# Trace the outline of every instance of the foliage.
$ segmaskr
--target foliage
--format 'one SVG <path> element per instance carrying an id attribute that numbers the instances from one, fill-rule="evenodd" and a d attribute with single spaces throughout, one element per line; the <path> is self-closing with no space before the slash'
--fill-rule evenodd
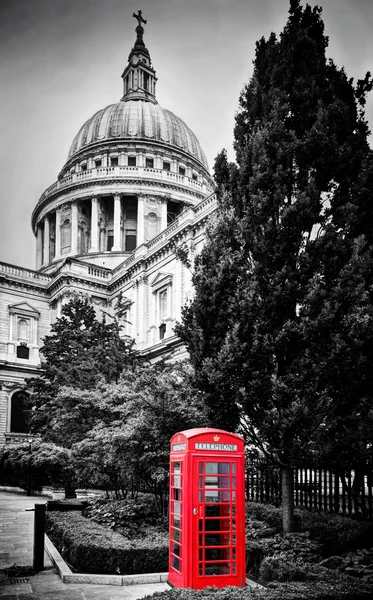
<path id="1" fill-rule="evenodd" d="M 308 561 L 301 558 L 290 558 L 287 553 L 277 553 L 272 556 L 265 557 L 261 564 L 259 576 L 259 581 L 264 585 L 276 581 L 280 582 L 303 581 L 324 581 L 335 584 L 346 581 L 346 577 L 341 574 L 319 565 L 311 564 Z"/>
<path id="2" fill-rule="evenodd" d="M 373 335 L 373 279 L 373 157 L 367 141 L 369 130 L 364 118 L 364 101 L 373 84 L 369 74 L 355 85 L 325 54 L 328 43 L 319 7 L 301 6 L 299 0 L 291 0 L 288 20 L 279 38 L 274 34 L 257 42 L 253 76 L 241 94 L 235 129 L 235 145 L 238 167 L 235 177 L 224 156 L 218 159 L 218 216 L 208 235 L 207 243 L 196 260 L 194 276 L 195 298 L 185 309 L 177 332 L 187 345 L 200 387 L 205 393 L 213 424 L 234 430 L 239 424 L 249 442 L 282 468 L 283 481 L 284 527 L 293 528 L 293 494 L 290 468 L 308 457 L 338 461 L 343 446 L 343 459 L 355 463 L 366 461 L 372 445 Z"/>
<path id="3" fill-rule="evenodd" d="M 91 486 L 105 486 L 116 491 L 117 497 L 123 497 L 132 489 L 138 489 L 142 486 L 156 494 L 158 514 L 167 514 L 167 497 L 169 453 L 169 439 L 178 431 L 208 424 L 203 397 L 195 388 L 191 371 L 187 364 L 178 363 L 174 365 L 159 364 L 149 367 L 142 365 L 129 369 L 125 369 L 117 383 L 107 384 L 102 383 L 90 394 L 98 423 L 90 430 L 82 441 L 74 445 L 73 452 L 74 462 L 80 485 Z"/>
<path id="4" fill-rule="evenodd" d="M 139 492 L 132 496 L 130 494 L 123 500 L 106 499 L 102 498 L 95 500 L 89 502 L 87 507 L 84 511 L 84 516 L 113 531 L 117 531 L 129 539 L 137 537 L 142 537 L 149 532 L 150 527 L 155 530 L 154 525 L 157 521 L 158 513 L 157 507 L 154 495 Z M 164 532 L 168 532 L 168 528 L 164 528 Z"/>
<path id="5" fill-rule="evenodd" d="M 176 589 L 176 588 L 144 597 L 144 600 L 302 600 L 371 600 L 372 589 L 370 586 L 358 585 L 353 581 L 344 581 L 343 583 L 313 582 L 311 586 L 309 582 L 284 583 L 272 584 L 269 589 L 261 588 L 258 587 L 254 588 L 247 587 L 243 588 L 227 587 L 221 589 L 213 588 L 206 588 L 202 590 L 182 589 Z"/>
<path id="6" fill-rule="evenodd" d="M 303 509 L 295 509 L 295 520 L 298 531 L 303 532 L 308 532 L 312 540 L 318 540 L 323 546 L 324 550 L 324 554 L 328 556 L 345 552 L 359 548 L 369 548 L 373 537 L 373 523 L 370 521 L 358 520 L 345 516 L 323 512 L 319 512 Z M 264 522 L 278 533 L 281 533 L 282 513 L 282 509 L 270 505 L 252 502 L 246 502 L 246 518 L 249 522 L 252 519 Z"/>
<path id="7" fill-rule="evenodd" d="M 1 482 L 6 485 L 15 485 L 23 488 L 29 491 L 34 490 L 39 490 L 45 486 L 64 487 L 71 479 L 72 474 L 71 461 L 71 453 L 68 449 L 59 447 L 54 444 L 43 442 L 40 440 L 35 440 L 29 443 L 8 444 L 3 446 L 0 457 L 0 464 Z"/>
<path id="8" fill-rule="evenodd" d="M 94 424 L 93 406 L 91 400 L 90 393 L 101 380 L 108 382 L 117 381 L 124 367 L 133 363 L 132 341 L 121 336 L 119 321 L 115 319 L 107 324 L 105 315 L 100 321 L 89 298 L 77 295 L 61 308 L 61 316 L 51 325 L 51 335 L 44 337 L 44 344 L 41 349 L 43 357 L 43 371 L 40 377 L 29 380 L 29 386 L 32 391 L 31 430 L 42 435 L 45 440 L 57 443 L 69 447 L 86 433 Z M 123 302 L 121 302 L 118 309 L 120 317 Z M 79 390 L 84 392 L 83 397 L 79 396 Z"/>
<path id="9" fill-rule="evenodd" d="M 285 559 L 291 561 L 298 560 L 309 563 L 316 563 L 321 561 L 323 552 L 323 547 L 321 541 L 317 542 L 310 539 L 310 535 L 308 531 L 307 533 L 294 533 L 283 535 L 278 534 L 271 538 L 262 540 L 261 543 L 265 556 L 276 556 L 281 555 Z"/>
<path id="10" fill-rule="evenodd" d="M 75 512 L 64 513 L 58 512 L 49 512 L 46 516 L 46 532 L 65 560 L 75 568 L 78 572 L 102 574 L 134 574 L 166 571 L 168 567 L 168 543 L 161 543 L 160 539 L 151 537 L 132 540 L 128 540 L 118 533 L 109 530 Z"/>

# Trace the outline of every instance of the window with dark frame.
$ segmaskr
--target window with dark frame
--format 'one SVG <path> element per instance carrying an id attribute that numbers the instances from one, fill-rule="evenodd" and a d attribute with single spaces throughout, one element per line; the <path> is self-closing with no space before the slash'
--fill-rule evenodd
<path id="1" fill-rule="evenodd" d="M 17 358 L 25 359 L 28 360 L 29 358 L 29 348 L 25 345 L 22 344 L 22 345 L 17 346 Z"/>
<path id="2" fill-rule="evenodd" d="M 163 323 L 159 326 L 159 339 L 162 340 L 164 339 L 166 331 L 166 325 L 167 324 Z"/>
<path id="3" fill-rule="evenodd" d="M 146 158 L 146 168 L 154 168 L 154 159 L 152 158 Z"/>
<path id="4" fill-rule="evenodd" d="M 128 156 L 128 166 L 133 167 L 137 166 L 136 165 L 136 156 Z"/>
<path id="5" fill-rule="evenodd" d="M 111 166 L 114 167 L 118 166 L 118 157 L 111 157 Z"/>
<path id="6" fill-rule="evenodd" d="M 164 161 L 163 162 L 163 170 L 164 170 L 168 172 L 170 172 L 171 166 L 170 162 Z"/>
<path id="7" fill-rule="evenodd" d="M 180 166 L 179 167 L 179 174 L 183 176 L 185 176 L 186 171 L 184 167 Z"/>

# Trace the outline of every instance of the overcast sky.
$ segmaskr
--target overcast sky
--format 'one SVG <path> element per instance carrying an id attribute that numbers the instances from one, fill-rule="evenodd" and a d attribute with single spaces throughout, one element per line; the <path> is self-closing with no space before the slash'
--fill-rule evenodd
<path id="1" fill-rule="evenodd" d="M 98 110 L 119 100 L 122 95 L 121 75 L 135 40 L 136 21 L 131 14 L 141 8 L 146 22 L 144 38 L 158 76 L 157 98 L 160 105 L 180 116 L 195 133 L 205 151 L 211 169 L 216 154 L 224 147 L 228 149 L 230 160 L 234 159 L 232 148 L 234 118 L 240 91 L 251 75 L 256 40 L 273 32 L 280 33 L 287 19 L 289 0 L 10 0 L 0 2 L 0 261 L 34 269 L 35 244 L 30 222 L 32 211 L 43 191 L 54 182 L 66 159 L 71 142 L 82 124 Z M 329 38 L 328 56 L 332 57 L 338 66 L 344 66 L 349 77 L 362 78 L 367 70 L 373 71 L 373 0 L 321 0 L 326 31 Z M 373 129 L 373 97 L 370 97 L 366 114 Z"/>

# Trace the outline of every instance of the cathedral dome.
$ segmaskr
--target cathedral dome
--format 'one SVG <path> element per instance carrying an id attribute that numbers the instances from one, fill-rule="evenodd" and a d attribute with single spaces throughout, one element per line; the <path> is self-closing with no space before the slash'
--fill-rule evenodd
<path id="1" fill-rule="evenodd" d="M 81 151 L 101 142 L 119 140 L 126 141 L 144 140 L 169 145 L 180 149 L 199 161 L 208 170 L 206 157 L 196 136 L 182 120 L 170 111 L 165 109 L 154 103 L 142 100 L 128 100 L 112 104 L 94 114 L 81 128 L 72 143 L 68 156 L 68 160 Z"/>

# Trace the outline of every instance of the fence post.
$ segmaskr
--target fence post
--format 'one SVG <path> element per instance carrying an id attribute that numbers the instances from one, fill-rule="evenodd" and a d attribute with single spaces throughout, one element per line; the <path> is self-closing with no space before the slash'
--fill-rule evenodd
<path id="1" fill-rule="evenodd" d="M 34 535 L 33 558 L 33 567 L 36 572 L 43 570 L 44 566 L 44 548 L 45 526 L 45 514 L 46 508 L 45 504 L 34 504 L 35 511 L 34 516 Z"/>

